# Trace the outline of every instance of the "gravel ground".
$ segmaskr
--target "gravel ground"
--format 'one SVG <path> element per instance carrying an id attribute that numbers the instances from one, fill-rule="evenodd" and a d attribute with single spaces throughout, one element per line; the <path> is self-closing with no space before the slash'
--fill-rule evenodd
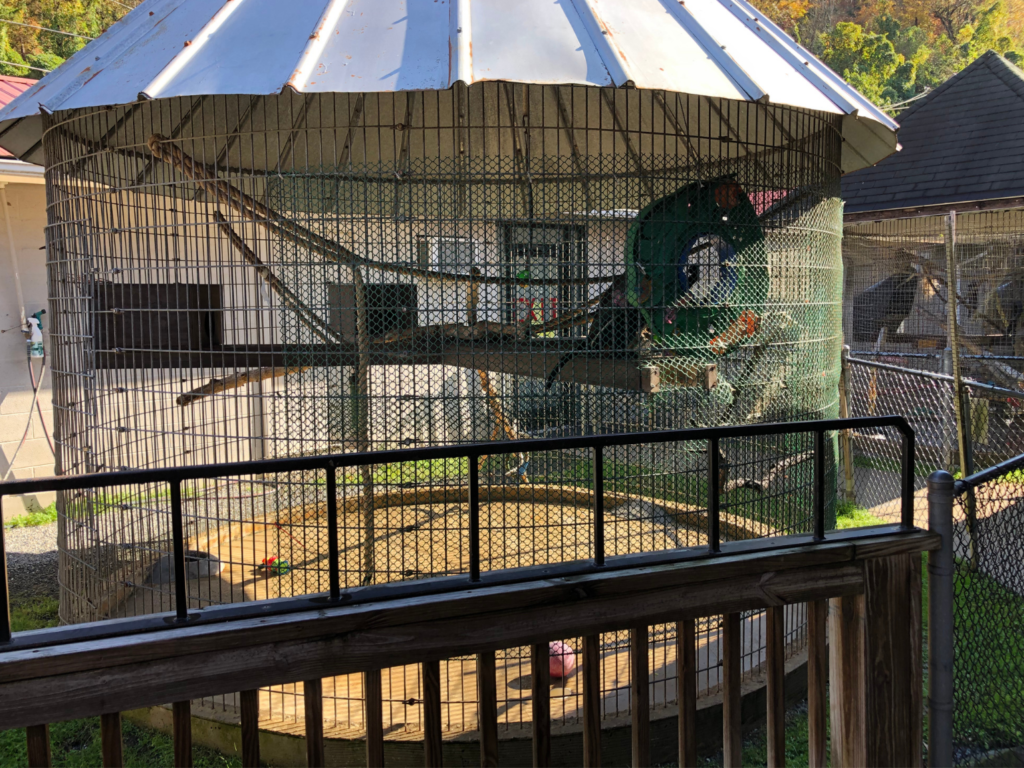
<path id="1" fill-rule="evenodd" d="M 7 553 L 8 581 L 12 599 L 19 600 L 40 596 L 49 596 L 57 599 L 59 592 L 57 578 L 58 572 L 57 523 L 49 525 L 4 529 L 5 548 Z"/>

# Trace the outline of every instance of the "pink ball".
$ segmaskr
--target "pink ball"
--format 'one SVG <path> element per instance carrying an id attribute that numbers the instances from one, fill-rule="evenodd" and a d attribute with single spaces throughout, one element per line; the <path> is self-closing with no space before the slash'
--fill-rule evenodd
<path id="1" fill-rule="evenodd" d="M 549 645 L 549 653 L 550 659 L 549 666 L 551 679 L 562 679 L 569 676 L 576 666 L 576 659 L 574 651 L 568 644 L 561 641 L 552 641 Z"/>

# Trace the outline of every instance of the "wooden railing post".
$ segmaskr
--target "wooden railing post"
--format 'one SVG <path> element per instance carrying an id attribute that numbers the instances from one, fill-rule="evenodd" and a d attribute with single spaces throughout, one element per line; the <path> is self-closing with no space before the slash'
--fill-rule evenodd
<path id="1" fill-rule="evenodd" d="M 599 768 L 601 764 L 601 670 L 600 635 L 595 634 L 584 637 L 581 675 L 582 679 L 583 713 L 583 763 L 586 768 Z"/>
<path id="2" fill-rule="evenodd" d="M 440 662 L 435 660 L 421 664 L 423 709 L 424 753 L 424 763 L 427 768 L 441 768 L 443 761 L 441 698 Z"/>
<path id="3" fill-rule="evenodd" d="M 824 600 L 807 602 L 808 638 L 807 682 L 808 686 L 808 752 L 809 768 L 826 768 L 827 760 L 827 708 L 828 704 L 827 691 L 827 636 L 828 602 Z"/>
<path id="4" fill-rule="evenodd" d="M 550 763 L 550 651 L 548 642 L 532 644 L 531 662 L 533 719 L 533 764 L 535 768 L 546 768 Z"/>
<path id="5" fill-rule="evenodd" d="M 767 638 L 766 649 L 767 683 L 767 760 L 768 768 L 783 768 L 785 764 L 785 695 L 784 691 L 786 646 L 785 639 L 785 608 L 781 606 L 771 606 L 766 611 Z"/>
<path id="6" fill-rule="evenodd" d="M 123 764 L 123 745 L 121 725 L 121 717 L 119 712 L 107 713 L 101 715 L 101 755 L 104 768 L 121 768 Z"/>
<path id="7" fill-rule="evenodd" d="M 632 628 L 630 636 L 632 746 L 632 768 L 647 768 L 650 764 L 650 708 L 649 685 L 649 637 L 647 624 Z"/>
<path id="8" fill-rule="evenodd" d="M 496 680 L 496 659 L 493 650 L 477 654 L 478 723 L 480 734 L 481 764 L 482 768 L 497 768 L 498 763 L 497 703 Z"/>
<path id="9" fill-rule="evenodd" d="M 381 670 L 377 669 L 364 672 L 364 687 L 366 734 L 366 761 L 368 768 L 383 768 L 384 762 L 383 702 L 382 679 Z"/>
<path id="10" fill-rule="evenodd" d="M 184 701 L 172 703 L 172 722 L 174 757 L 176 768 L 192 768 L 193 763 L 192 754 L 191 701 Z"/>
<path id="11" fill-rule="evenodd" d="M 50 768 L 52 762 L 49 729 L 49 725 L 42 725 L 30 726 L 26 728 L 26 740 L 28 764 L 29 768 Z"/>
<path id="12" fill-rule="evenodd" d="M 321 678 L 303 681 L 303 690 L 306 742 L 307 764 L 308 768 L 322 768 L 325 764 L 325 753 L 323 719 L 323 695 Z"/>
<path id="13" fill-rule="evenodd" d="M 922 745 L 921 558 L 915 554 L 871 558 L 863 562 L 865 591 L 863 595 L 832 599 L 829 626 L 831 667 L 832 761 L 833 766 L 920 766 Z"/>
<path id="14" fill-rule="evenodd" d="M 867 723 L 868 741 L 867 764 L 871 766 L 917 767 L 922 764 L 923 671 L 922 664 L 921 585 L 922 561 L 920 555 L 897 555 L 866 560 L 864 565 L 867 633 Z"/>
<path id="15" fill-rule="evenodd" d="M 696 645 L 696 621 L 692 618 L 686 618 L 677 623 L 677 699 L 679 704 L 678 723 L 679 752 L 678 759 L 680 768 L 696 768 L 697 762 L 696 724 L 697 698 Z"/>
<path id="16" fill-rule="evenodd" d="M 240 704 L 242 747 L 242 762 L 243 768 L 259 768 L 260 762 L 260 749 L 258 723 L 259 719 L 259 708 L 258 689 L 240 691 Z"/>
<path id="17" fill-rule="evenodd" d="M 741 654 L 741 620 L 739 612 L 724 615 L 721 637 L 721 642 L 723 705 L 723 763 L 726 768 L 740 768 L 742 761 L 741 680 L 742 673 Z"/>
<path id="18" fill-rule="evenodd" d="M 831 730 L 831 764 L 837 768 L 848 766 L 866 766 L 867 752 L 866 707 L 866 669 L 865 600 L 863 594 L 830 599 L 828 622 Z"/>

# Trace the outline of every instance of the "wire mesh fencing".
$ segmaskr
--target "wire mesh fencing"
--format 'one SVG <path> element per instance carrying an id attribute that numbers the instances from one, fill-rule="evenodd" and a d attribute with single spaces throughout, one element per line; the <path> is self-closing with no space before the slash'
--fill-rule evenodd
<path id="1" fill-rule="evenodd" d="M 941 468 L 954 474 L 962 472 L 954 378 L 950 375 L 904 367 L 890 363 L 892 356 L 885 356 L 884 361 L 849 358 L 844 373 L 848 415 L 852 417 L 896 414 L 904 416 L 912 425 L 916 433 L 915 516 L 921 526 L 926 527 L 925 480 L 931 472 Z M 1024 451 L 1024 391 L 1018 396 L 1013 390 L 966 379 L 962 382 L 965 448 L 970 454 L 970 466 L 979 470 L 1006 460 Z M 885 434 L 883 430 L 852 430 L 841 438 L 841 448 L 851 454 L 843 457 L 845 476 L 839 485 L 845 498 L 884 520 L 898 520 L 900 511 L 899 443 L 895 436 Z"/>
<path id="2" fill-rule="evenodd" d="M 954 737 L 954 757 L 956 764 L 973 764 L 997 751 L 1024 746 L 1024 454 L 1002 465 L 999 475 L 980 484 L 958 484 L 954 505 Z"/>

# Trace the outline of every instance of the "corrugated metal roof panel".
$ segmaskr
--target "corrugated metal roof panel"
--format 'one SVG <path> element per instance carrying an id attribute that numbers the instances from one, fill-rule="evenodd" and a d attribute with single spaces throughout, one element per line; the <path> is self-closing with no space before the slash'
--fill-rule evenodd
<path id="1" fill-rule="evenodd" d="M 292 89 L 301 93 L 351 93 L 447 89 L 459 79 L 469 84 L 485 80 L 653 89 L 749 101 L 763 101 L 846 115 L 844 165 L 846 171 L 876 162 L 894 149 L 896 124 L 742 0 L 364 0 L 311 0 L 283 5 L 277 0 L 148 0 L 0 113 L 0 143 L 30 157 L 40 153 L 38 112 L 126 104 L 144 98 L 231 94 L 269 95 Z M 16 131 L 8 130 L 17 119 L 25 121 Z"/>

